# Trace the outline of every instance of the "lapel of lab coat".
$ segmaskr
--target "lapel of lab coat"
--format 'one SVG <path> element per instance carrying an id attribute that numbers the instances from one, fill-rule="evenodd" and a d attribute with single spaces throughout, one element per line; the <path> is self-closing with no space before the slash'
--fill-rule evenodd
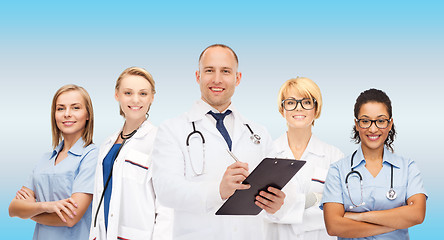
<path id="1" fill-rule="evenodd" d="M 102 163 L 105 157 L 108 153 L 116 140 L 121 131 L 121 128 L 120 130 L 114 133 L 105 141 L 100 150 L 100 153 L 99 160 L 102 165 Z"/>
<path id="2" fill-rule="evenodd" d="M 239 146 L 239 142 L 240 142 L 243 135 L 245 134 L 249 134 L 249 130 L 245 124 L 247 122 L 241 115 L 234 106 L 230 106 L 234 116 L 234 123 L 233 136 L 231 137 L 233 145 L 232 144 L 233 152 L 236 147 L 234 146 Z M 250 124 L 250 128 L 255 132 L 254 127 Z"/>
<path id="3" fill-rule="evenodd" d="M 274 148 L 276 152 L 276 156 L 282 158 L 294 159 L 293 153 L 292 152 L 290 148 L 288 143 L 287 132 L 286 132 L 279 137 L 279 138 L 274 141 Z"/>
<path id="4" fill-rule="evenodd" d="M 312 134 L 312 135 L 306 148 L 302 156 L 301 157 L 302 160 L 310 159 L 309 155 L 315 155 L 321 157 L 325 156 L 325 152 L 323 147 L 322 149 L 322 144 L 318 138 Z M 288 158 L 294 158 L 293 154 L 288 143 L 287 133 L 285 133 L 279 137 L 274 143 L 274 146 L 278 155 L 278 156 Z"/>
<path id="5" fill-rule="evenodd" d="M 103 166 L 102 168 L 103 161 L 106 155 L 107 155 L 114 144 L 119 135 L 122 130 L 123 129 L 120 129 L 114 133 L 105 141 L 100 150 L 100 155 L 98 159 L 100 161 L 98 165 L 97 164 L 97 168 L 96 172 L 98 173 L 102 173 L 103 171 Z M 151 131 L 154 126 L 147 120 L 142 123 L 135 135 L 129 139 L 128 140 L 125 144 L 126 146 L 131 140 L 132 139 L 142 138 L 150 131 Z M 96 184 L 101 191 L 103 191 L 103 179 L 101 178 L 96 178 L 97 183 L 99 184 Z M 127 148 L 123 147 L 118 157 L 124 156 Z"/>
<path id="6" fill-rule="evenodd" d="M 205 134 L 208 132 L 214 135 L 223 139 L 223 137 L 217 129 L 215 125 L 205 116 L 206 114 L 205 110 L 204 110 L 198 106 L 198 102 L 195 102 L 190 110 L 187 114 L 187 118 L 190 125 L 191 126 L 193 121 L 194 123 L 195 121 L 196 131 L 201 131 L 205 139 Z"/>

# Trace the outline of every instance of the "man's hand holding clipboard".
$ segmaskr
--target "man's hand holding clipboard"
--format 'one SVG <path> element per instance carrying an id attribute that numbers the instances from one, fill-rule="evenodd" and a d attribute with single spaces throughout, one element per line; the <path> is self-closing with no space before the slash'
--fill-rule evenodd
<path id="1" fill-rule="evenodd" d="M 296 173 L 306 163 L 304 161 L 285 159 L 278 159 L 266 158 L 249 174 L 248 164 L 239 161 L 231 152 L 227 150 L 236 162 L 229 166 L 225 172 L 220 185 L 220 193 L 222 200 L 228 199 L 217 212 L 216 215 L 257 215 L 262 209 L 271 214 L 273 214 L 279 210 L 284 203 L 285 195 L 281 190 Z"/>
<path id="2" fill-rule="evenodd" d="M 227 150 L 230 155 L 236 162 L 229 166 L 225 172 L 220 185 L 220 194 L 222 199 L 225 200 L 230 197 L 238 190 L 245 190 L 250 189 L 251 185 L 244 182 L 249 175 L 249 169 L 247 163 L 240 162 L 237 158 L 231 151 Z M 283 204 L 285 197 L 285 193 L 279 189 L 272 186 L 270 186 L 265 189 L 261 190 L 255 197 L 254 204 L 260 208 L 271 214 L 273 214 L 279 210 Z"/>

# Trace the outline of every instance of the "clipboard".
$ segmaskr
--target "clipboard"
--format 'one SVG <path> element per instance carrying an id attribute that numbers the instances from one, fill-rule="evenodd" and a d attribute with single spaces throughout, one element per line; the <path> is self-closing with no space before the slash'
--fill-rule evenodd
<path id="1" fill-rule="evenodd" d="M 236 190 L 234 194 L 226 200 L 224 204 L 220 207 L 216 213 L 216 215 L 257 215 L 263 210 L 255 204 L 255 198 L 262 190 L 266 191 L 269 186 L 271 186 L 281 190 L 302 167 L 307 162 L 302 160 L 285 159 L 279 158 L 265 158 L 260 163 L 243 182 L 245 184 L 250 184 L 251 188 L 244 190 Z"/>

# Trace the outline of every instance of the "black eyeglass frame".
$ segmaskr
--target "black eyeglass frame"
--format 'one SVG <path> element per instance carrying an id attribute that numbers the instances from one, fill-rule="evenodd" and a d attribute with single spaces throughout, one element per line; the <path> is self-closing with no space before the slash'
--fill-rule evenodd
<path id="1" fill-rule="evenodd" d="M 389 125 L 392 119 L 378 119 L 374 120 L 366 119 L 356 119 L 357 122 L 359 127 L 363 129 L 367 129 L 371 127 L 373 124 L 374 123 L 377 128 L 380 129 L 384 129 L 388 128 Z M 371 122 L 369 126 L 367 127 L 362 127 L 360 122 L 364 120 L 369 121 Z M 377 122 L 383 120 L 388 123 L 386 127 L 382 127 L 378 126 Z"/>
<path id="2" fill-rule="evenodd" d="M 310 100 L 310 98 L 305 98 L 298 100 L 293 98 L 289 98 L 287 99 L 283 99 L 281 103 L 284 110 L 288 111 L 292 111 L 296 109 L 299 103 L 300 103 L 302 108 L 306 110 L 311 110 L 315 108 L 317 103 L 316 99 L 315 98 L 311 98 L 311 99 L 313 102 L 313 107 L 308 109 L 303 106 L 302 101 L 306 100 Z M 290 110 L 285 108 L 285 101 L 290 101 L 288 100 L 295 101 L 296 101 L 295 107 L 294 108 Z"/>

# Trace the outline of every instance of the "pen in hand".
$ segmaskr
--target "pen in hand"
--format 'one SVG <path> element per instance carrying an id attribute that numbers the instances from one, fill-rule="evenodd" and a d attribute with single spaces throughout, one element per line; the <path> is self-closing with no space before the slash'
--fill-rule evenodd
<path id="1" fill-rule="evenodd" d="M 231 158 L 236 162 L 228 166 L 221 181 L 219 189 L 221 198 L 223 200 L 225 200 L 232 196 L 236 190 L 242 190 L 251 188 L 250 184 L 244 183 L 242 182 L 249 176 L 248 167 L 248 163 L 242 162 L 228 149 L 226 149 Z"/>
<path id="2" fill-rule="evenodd" d="M 236 162 L 240 162 L 236 156 L 229 150 L 227 148 L 227 151 L 230 155 Z"/>

